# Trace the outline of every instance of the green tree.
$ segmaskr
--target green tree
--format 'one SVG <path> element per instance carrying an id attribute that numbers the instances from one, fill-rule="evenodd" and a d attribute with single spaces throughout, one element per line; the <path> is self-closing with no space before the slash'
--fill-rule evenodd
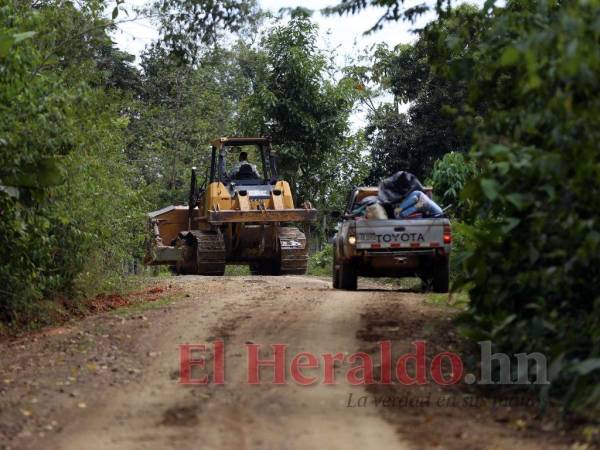
<path id="1" fill-rule="evenodd" d="M 503 7 L 485 7 L 475 14 L 460 9 L 447 11 L 424 31 L 436 73 L 451 80 L 467 80 L 469 101 L 458 111 L 458 123 L 473 130 L 473 158 L 482 172 L 464 188 L 464 199 L 472 203 L 469 228 L 465 227 L 471 251 L 467 252 L 463 272 L 471 298 L 469 314 L 464 318 L 474 339 L 491 339 L 498 350 L 512 353 L 541 351 L 550 359 L 551 385 L 541 388 L 542 399 L 547 400 L 549 394 L 562 396 L 566 409 L 582 411 L 598 410 L 600 392 L 597 387 L 600 374 L 600 336 L 597 331 L 600 318 L 600 298 L 595 286 L 600 285 L 598 223 L 598 191 L 592 188 L 600 170 L 597 147 L 598 117 L 597 74 L 600 68 L 596 22 L 600 16 L 599 5 L 579 2 L 565 4 L 514 1 Z M 453 30 L 445 22 L 463 23 Z"/>
<path id="2" fill-rule="evenodd" d="M 128 184 L 128 174 L 122 155 L 124 121 L 121 112 L 127 93 L 121 90 L 110 92 L 111 83 L 118 77 L 108 65 L 104 71 L 98 68 L 110 59 L 124 68 L 127 64 L 123 55 L 113 51 L 107 32 L 112 23 L 103 18 L 103 3 L 89 1 L 75 8 L 71 2 L 41 2 L 33 8 L 21 2 L 8 2 L 0 11 L 0 108 L 3 119 L 0 125 L 0 205 L 0 240 L 3 264 L 0 270 L 1 295 L 0 320 L 32 325 L 53 319 L 46 314 L 54 304 L 42 300 L 90 294 L 106 285 L 112 276 L 123 274 L 122 263 L 131 252 L 135 237 L 139 200 Z M 75 302 L 64 301 L 67 308 L 75 308 Z"/>
<path id="3" fill-rule="evenodd" d="M 474 202 L 473 219 L 481 223 L 472 237 L 476 249 L 466 261 L 467 278 L 473 280 L 470 322 L 479 330 L 493 330 L 494 343 L 500 348 L 512 351 L 543 351 L 551 360 L 552 394 L 563 395 L 567 409 L 599 408 L 600 391 L 597 387 L 600 380 L 600 297 L 596 286 L 600 285 L 600 239 L 597 232 L 600 219 L 595 205 L 600 203 L 599 191 L 593 188 L 600 173 L 597 144 L 600 102 L 597 94 L 600 57 L 597 23 L 600 13 L 599 5 L 580 2 L 558 4 L 542 2 L 509 2 L 506 7 L 485 11 L 465 24 L 471 35 L 458 36 L 460 46 L 477 42 L 461 59 L 446 64 L 451 76 L 463 76 L 460 67 L 470 66 L 470 104 L 484 98 L 489 107 L 482 119 L 466 109 L 464 117 L 477 127 L 474 156 L 484 172 L 466 190 L 467 199 Z"/>
<path id="4" fill-rule="evenodd" d="M 597 145 L 600 119 L 597 75 L 600 71 L 600 51 L 598 28 L 600 8 L 596 2 L 525 1 L 508 1 L 502 8 L 487 1 L 480 10 L 442 8 L 438 2 L 439 19 L 426 26 L 421 35 L 433 73 L 447 83 L 466 83 L 466 101 L 456 109 L 456 127 L 467 131 L 473 142 L 472 156 L 480 174 L 463 189 L 464 199 L 472 203 L 470 225 L 461 228 L 468 240 L 463 282 L 468 283 L 471 302 L 469 311 L 464 318 L 471 335 L 477 339 L 491 339 L 497 350 L 513 353 L 541 351 L 549 358 L 551 385 L 537 386 L 544 401 L 551 395 L 562 396 L 565 409 L 598 414 L 600 402 L 600 298 L 597 287 L 600 283 L 599 193 L 595 187 L 600 173 Z M 344 1 L 333 12 L 356 12 L 369 4 L 388 7 L 394 21 L 402 15 L 402 2 L 395 0 Z"/>
<path id="5" fill-rule="evenodd" d="M 306 15 L 297 15 L 284 25 L 279 25 L 270 31 L 262 44 L 265 52 L 262 58 L 266 69 L 260 71 L 253 95 L 248 103 L 247 117 L 252 118 L 245 125 L 247 131 L 271 135 L 279 153 L 280 161 L 279 166 L 282 177 L 290 182 L 299 201 L 309 200 L 319 206 L 328 207 L 332 191 L 343 190 L 351 183 L 363 178 L 364 174 L 354 171 L 354 167 L 344 166 L 344 160 L 361 161 L 360 146 L 362 139 L 352 138 L 349 129 L 349 117 L 355 101 L 354 82 L 347 77 L 337 81 L 330 75 L 334 69 L 325 55 L 316 45 L 317 28 Z"/>
<path id="6" fill-rule="evenodd" d="M 404 170 L 414 173 L 420 178 L 425 174 L 421 160 L 413 145 L 412 126 L 406 114 L 400 113 L 394 104 L 383 104 L 369 112 L 365 129 L 365 135 L 367 139 L 373 164 L 370 169 L 368 179 L 370 184 L 376 184 L 382 179 L 399 170 Z"/>
<path id="7" fill-rule="evenodd" d="M 173 53 L 156 46 L 148 50 L 142 57 L 142 78 L 140 95 L 132 107 L 127 154 L 130 162 L 138 171 L 138 187 L 146 192 L 154 208 L 159 208 L 170 203 L 180 203 L 186 200 L 189 184 L 190 168 L 195 165 L 203 175 L 210 164 L 210 143 L 221 136 L 238 134 L 241 105 L 250 94 L 252 87 L 252 59 L 245 44 L 238 43 L 228 49 L 217 47 L 207 50 L 198 58 L 198 65 L 183 63 Z"/>
<path id="8" fill-rule="evenodd" d="M 373 158 L 376 163 L 369 178 L 374 182 L 399 170 L 408 170 L 423 179 L 431 175 L 434 162 L 450 151 L 466 152 L 471 144 L 471 129 L 457 126 L 456 115 L 467 101 L 467 79 L 444 77 L 434 65 L 435 52 L 426 33 L 431 32 L 427 29 L 419 31 L 419 39 L 412 45 L 400 45 L 391 50 L 381 44 L 374 52 L 374 62 L 370 70 L 370 80 L 379 84 L 382 90 L 392 93 L 394 99 L 392 103 L 382 105 L 370 112 L 366 129 Z M 463 23 L 450 18 L 443 21 L 443 29 L 449 36 L 458 31 Z M 475 15 L 476 8 L 463 4 L 459 9 L 462 16 Z M 453 46 L 452 55 L 460 55 L 461 49 Z M 402 104 L 409 105 L 405 113 L 399 112 Z M 484 106 L 480 103 L 474 106 L 479 110 Z"/>
<path id="9" fill-rule="evenodd" d="M 181 61 L 190 62 L 196 62 L 202 51 L 207 46 L 217 44 L 220 37 L 234 33 L 243 34 L 253 33 L 260 22 L 262 14 L 255 0 L 157 0 L 151 6 L 149 13 L 157 17 L 160 25 L 160 38 L 157 43 L 162 48 L 166 49 L 175 57 Z"/>
<path id="10" fill-rule="evenodd" d="M 467 214 L 469 203 L 461 194 L 466 184 L 476 177 L 477 169 L 475 163 L 462 153 L 456 152 L 451 152 L 446 154 L 440 159 L 435 162 L 431 177 L 427 184 L 434 186 L 434 192 L 437 202 L 444 206 L 452 206 L 450 213 L 455 217 L 460 218 Z"/>

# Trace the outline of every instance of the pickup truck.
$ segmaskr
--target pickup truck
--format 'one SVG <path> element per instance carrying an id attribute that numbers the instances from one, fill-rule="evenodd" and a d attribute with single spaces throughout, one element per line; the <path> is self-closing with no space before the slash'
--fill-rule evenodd
<path id="1" fill-rule="evenodd" d="M 452 244 L 451 223 L 447 217 L 395 219 L 366 219 L 362 217 L 356 217 L 351 214 L 362 199 L 368 196 L 377 196 L 378 187 L 362 187 L 355 190 L 351 195 L 336 234 L 333 239 L 333 287 L 337 289 L 357 290 L 357 276 L 370 277 L 420 277 L 425 286 L 430 286 L 434 292 L 447 293 L 449 288 L 449 261 Z"/>

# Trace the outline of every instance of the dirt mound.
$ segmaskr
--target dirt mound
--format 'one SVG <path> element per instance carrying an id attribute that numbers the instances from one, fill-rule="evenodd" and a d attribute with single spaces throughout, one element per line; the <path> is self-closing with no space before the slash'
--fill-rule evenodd
<path id="1" fill-rule="evenodd" d="M 118 294 L 98 294 L 94 299 L 89 302 L 89 307 L 92 312 L 97 313 L 113 310 L 120 307 L 126 306 L 130 303 L 127 299 L 122 296 Z"/>

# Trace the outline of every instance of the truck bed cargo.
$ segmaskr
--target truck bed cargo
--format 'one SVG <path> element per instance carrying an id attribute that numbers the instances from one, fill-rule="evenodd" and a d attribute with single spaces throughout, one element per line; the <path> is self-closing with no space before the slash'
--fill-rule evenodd
<path id="1" fill-rule="evenodd" d="M 352 290 L 357 289 L 357 276 L 372 277 L 419 277 L 436 292 L 447 292 L 449 288 L 449 261 L 452 245 L 451 224 L 446 216 L 423 218 L 395 219 L 369 219 L 352 213 L 362 198 L 377 195 L 377 187 L 364 187 L 354 191 L 333 241 L 334 251 L 333 274 L 333 288 Z"/>

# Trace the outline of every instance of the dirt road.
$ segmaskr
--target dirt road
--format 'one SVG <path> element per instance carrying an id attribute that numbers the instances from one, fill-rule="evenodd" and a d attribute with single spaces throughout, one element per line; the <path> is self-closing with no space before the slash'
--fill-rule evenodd
<path id="1" fill-rule="evenodd" d="M 0 448 L 89 449 L 310 449 L 540 449 L 569 448 L 578 437 L 563 433 L 550 418 L 534 419 L 536 407 L 514 406 L 483 395 L 462 383 L 455 387 L 385 385 L 351 386 L 345 377 L 352 364 L 338 362 L 333 365 L 337 384 L 323 385 L 323 369 L 306 369 L 302 373 L 318 375 L 318 383 L 302 387 L 290 377 L 290 358 L 299 352 L 312 352 L 323 366 L 322 354 L 329 352 L 348 355 L 361 351 L 375 358 L 375 379 L 380 376 L 377 360 L 380 341 L 391 340 L 395 356 L 413 349 L 411 341 L 426 340 L 428 357 L 441 351 L 456 351 L 457 339 L 450 320 L 457 309 L 429 302 L 427 295 L 372 287 L 355 292 L 334 291 L 327 280 L 308 277 L 232 277 L 218 278 L 189 276 L 160 281 L 169 300 L 155 302 L 150 309 L 123 310 L 90 317 L 71 326 L 1 343 L 0 402 Z M 181 385 L 179 381 L 179 344 L 212 344 L 221 339 L 225 346 L 225 385 Z M 261 369 L 262 385 L 247 384 L 247 346 L 260 343 L 262 359 L 273 357 L 270 344 L 287 344 L 287 385 L 273 385 L 271 368 Z"/>

